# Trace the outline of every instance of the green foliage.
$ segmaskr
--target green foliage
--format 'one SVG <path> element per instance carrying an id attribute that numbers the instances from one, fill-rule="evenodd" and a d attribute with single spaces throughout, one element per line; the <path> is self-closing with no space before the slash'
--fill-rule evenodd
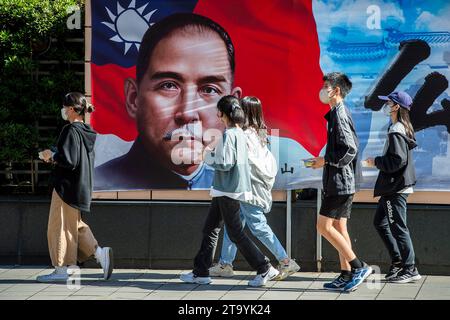
<path id="1" fill-rule="evenodd" d="M 30 141 L 33 141 L 33 137 L 37 134 L 31 131 L 34 129 L 22 124 L 10 123 L 0 124 L 0 144 L 3 148 L 0 148 L 0 159 L 3 159 L 15 162 L 26 158 L 30 148 Z"/>
<path id="2" fill-rule="evenodd" d="M 69 91 L 84 91 L 83 76 L 75 73 L 81 69 L 75 70 L 71 62 L 77 60 L 84 61 L 83 43 L 71 43 L 64 40 L 71 38 L 83 38 L 83 30 L 68 30 L 66 24 L 67 19 L 72 13 L 70 9 L 77 4 L 83 10 L 83 1 L 71 0 L 0 0 L 0 69 L 1 73 L 0 86 L 0 162 L 9 161 L 22 161 L 37 157 L 37 149 L 48 148 L 47 144 L 55 141 L 57 132 L 52 133 L 53 137 L 43 136 L 42 132 L 38 130 L 38 125 L 44 116 L 53 118 L 53 126 L 63 124 L 59 118 L 59 112 L 62 96 Z"/>

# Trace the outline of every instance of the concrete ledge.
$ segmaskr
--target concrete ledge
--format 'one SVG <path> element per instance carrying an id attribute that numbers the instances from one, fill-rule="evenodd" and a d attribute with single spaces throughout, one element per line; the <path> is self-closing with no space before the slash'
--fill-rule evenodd
<path id="1" fill-rule="evenodd" d="M 192 260 L 197 252 L 201 237 L 201 230 L 210 205 L 208 201 L 118 200 L 106 198 L 94 200 L 91 214 L 83 214 L 83 219 L 90 225 L 100 245 L 114 247 L 116 267 L 137 268 L 188 269 L 192 267 Z M 0 199 L 0 264 L 49 264 L 46 234 L 50 198 L 20 197 L 11 197 Z M 450 275 L 450 235 L 448 231 L 450 206 L 442 205 L 428 205 L 410 204 L 408 214 L 408 223 L 413 238 L 419 269 L 424 274 Z M 348 225 L 354 249 L 359 257 L 371 264 L 378 265 L 385 272 L 390 262 L 387 252 L 372 224 L 376 207 L 374 203 L 354 204 L 351 218 Z M 303 271 L 316 271 L 316 201 L 298 201 L 292 204 L 292 257 L 298 259 Z M 274 202 L 272 211 L 267 216 L 268 222 L 283 245 L 285 245 L 286 219 L 286 203 Z M 324 239 L 323 250 L 322 271 L 338 271 L 338 254 Z M 235 264 L 239 269 L 250 269 L 239 253 Z M 258 245 L 269 258 L 275 258 L 256 240 Z M 220 240 L 215 256 L 220 255 Z M 85 265 L 97 266 L 92 261 Z M 139 199 L 142 194 L 135 194 Z"/>
<path id="2" fill-rule="evenodd" d="M 416 191 L 408 197 L 408 203 L 417 204 L 443 204 L 447 205 L 450 204 L 450 192 L 444 191 Z M 373 198 L 373 190 L 362 190 L 355 194 L 354 201 L 356 203 L 378 203 L 379 197 Z"/>
<path id="3" fill-rule="evenodd" d="M 201 201 L 210 201 L 209 190 L 171 190 L 158 189 L 154 190 L 128 191 L 93 192 L 93 199 L 146 200 L 178 200 Z M 438 204 L 450 205 L 450 192 L 442 191 L 417 191 L 408 197 L 408 203 L 415 204 L 425 204 L 440 205 Z M 373 195 L 373 190 L 362 190 L 355 194 L 354 203 L 377 203 L 380 197 L 374 198 Z M 286 191 L 279 190 L 275 190 L 272 192 L 273 202 L 285 202 L 287 198 Z"/>
<path id="4" fill-rule="evenodd" d="M 210 201 L 211 199 L 209 194 L 209 190 L 174 190 L 157 189 L 153 190 L 125 191 L 93 192 L 93 199 L 102 199 L 135 200 L 165 200 Z M 273 201 L 278 202 L 287 200 L 286 191 L 281 191 L 277 190 L 272 192 Z"/>
<path id="5" fill-rule="evenodd" d="M 156 190 L 152 190 L 152 200 L 191 200 L 208 201 L 212 198 L 209 195 L 209 190 Z"/>
<path id="6" fill-rule="evenodd" d="M 152 198 L 152 192 L 151 190 L 147 190 L 145 191 L 121 191 L 117 192 L 117 199 L 120 200 L 151 200 Z"/>

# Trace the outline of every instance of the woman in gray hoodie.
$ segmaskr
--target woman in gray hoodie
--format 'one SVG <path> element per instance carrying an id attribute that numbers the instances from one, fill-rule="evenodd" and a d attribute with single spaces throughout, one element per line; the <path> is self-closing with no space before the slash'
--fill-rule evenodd
<path id="1" fill-rule="evenodd" d="M 194 268 L 192 272 L 180 276 L 180 280 L 189 283 L 208 284 L 212 281 L 209 276 L 209 269 L 212 265 L 213 257 L 219 235 L 221 223 L 223 219 L 231 240 L 236 245 L 251 267 L 257 271 L 257 276 L 247 284 L 251 286 L 262 286 L 279 274 L 278 270 L 272 267 L 268 260 L 253 242 L 245 233 L 240 216 L 240 201 L 250 201 L 252 197 L 250 174 L 250 169 L 248 161 L 248 153 L 245 134 L 241 128 L 245 120 L 245 116 L 238 99 L 233 96 L 226 96 L 220 99 L 217 105 L 218 111 L 217 115 L 224 124 L 226 128 L 221 140 L 219 139 L 214 147 L 210 146 L 205 148 L 204 161 L 215 169 L 215 173 L 211 190 L 212 201 L 210 209 L 203 228 L 203 238 L 200 249 L 194 260 Z"/>
<path id="2" fill-rule="evenodd" d="M 271 192 L 275 179 L 278 170 L 275 158 L 268 147 L 267 128 L 265 124 L 261 101 L 256 97 L 248 96 L 241 99 L 241 105 L 246 116 L 246 122 L 243 128 L 246 138 L 248 150 L 248 156 L 250 167 L 251 187 L 253 196 L 251 200 L 241 202 L 241 219 L 244 225 L 247 224 L 253 235 L 259 239 L 271 252 L 279 262 L 279 269 L 280 273 L 276 280 L 282 280 L 301 269 L 297 263 L 287 255 L 286 251 L 268 224 L 265 214 L 270 212 L 272 204 L 272 196 Z M 225 229 L 221 253 L 219 262 L 210 269 L 211 276 L 232 277 L 234 273 L 232 264 L 236 256 L 237 250 L 236 245 L 230 240 L 226 227 Z"/>

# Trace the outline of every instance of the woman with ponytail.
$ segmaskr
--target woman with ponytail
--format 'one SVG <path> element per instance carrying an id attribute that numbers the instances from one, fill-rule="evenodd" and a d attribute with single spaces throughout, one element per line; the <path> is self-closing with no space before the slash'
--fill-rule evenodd
<path id="1" fill-rule="evenodd" d="M 245 115 L 238 98 L 230 95 L 220 98 L 217 107 L 218 111 L 217 115 L 225 126 L 225 131 L 215 144 L 205 147 L 204 160 L 215 169 L 213 184 L 211 191 L 212 200 L 209 212 L 203 228 L 203 239 L 199 250 L 194 260 L 194 270 L 187 274 L 182 274 L 180 278 L 183 282 L 202 284 L 207 284 L 211 282 L 209 270 L 212 264 L 214 253 L 216 247 L 222 220 L 224 221 L 229 237 L 243 255 L 251 267 L 258 272 L 256 277 L 247 283 L 251 286 L 263 286 L 270 280 L 274 279 L 280 273 L 271 264 L 245 232 L 240 216 L 241 209 L 239 204 L 252 200 L 250 169 L 248 159 L 248 152 L 245 135 L 242 129 L 245 121 Z"/>
<path id="2" fill-rule="evenodd" d="M 55 270 L 50 274 L 37 277 L 38 282 L 64 282 L 68 280 L 68 267 L 75 265 L 79 262 L 83 262 L 93 255 L 103 268 L 103 276 L 105 280 L 110 277 L 113 269 L 112 249 L 107 247 L 101 248 L 88 225 L 81 220 L 81 212 L 89 212 L 91 204 L 93 180 L 94 148 L 96 133 L 84 121 L 86 113 L 91 113 L 94 109 L 92 105 L 88 103 L 85 96 L 78 92 L 72 92 L 65 95 L 61 112 L 61 117 L 70 123 L 63 127 L 59 137 L 55 151 L 45 150 L 40 153 L 40 158 L 46 162 L 52 162 L 55 166 L 54 173 L 53 190 L 50 209 L 47 234 L 50 257 Z"/>
<path id="3" fill-rule="evenodd" d="M 274 280 L 282 280 L 296 272 L 300 269 L 297 263 L 287 255 L 286 251 L 268 224 L 265 214 L 271 212 L 272 202 L 272 195 L 271 193 L 277 172 L 277 164 L 275 158 L 268 147 L 268 142 L 267 127 L 264 120 L 262 105 L 260 100 L 256 97 L 251 96 L 247 96 L 241 99 L 241 105 L 246 117 L 246 121 L 243 127 L 246 136 L 253 198 L 247 202 L 241 202 L 241 219 L 248 227 L 252 234 L 266 246 L 279 262 L 279 267 L 280 275 Z M 237 249 L 234 243 L 231 241 L 225 228 L 220 258 L 218 263 L 210 269 L 211 276 L 230 277 L 234 276 L 233 263 L 237 253 Z"/>
<path id="4" fill-rule="evenodd" d="M 412 102 L 411 97 L 405 92 L 400 91 L 391 93 L 387 96 L 379 96 L 380 99 L 386 101 L 382 111 L 390 118 L 391 124 L 388 130 L 388 136 L 382 156 L 367 159 L 366 164 L 370 167 L 376 167 L 380 171 L 375 185 L 374 196 L 381 196 L 378 205 L 374 220 L 374 225 L 389 252 L 392 261 L 390 269 L 385 277 L 388 281 L 396 283 L 405 283 L 422 279 L 415 265 L 415 254 L 409 230 L 407 226 L 407 198 L 412 193 L 416 180 L 412 151 L 416 146 L 414 130 L 410 120 L 409 114 Z"/>

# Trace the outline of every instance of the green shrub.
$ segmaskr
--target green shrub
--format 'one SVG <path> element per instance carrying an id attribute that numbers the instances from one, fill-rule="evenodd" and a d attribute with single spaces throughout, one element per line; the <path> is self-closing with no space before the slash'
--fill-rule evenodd
<path id="1" fill-rule="evenodd" d="M 0 0 L 0 98 L 0 162 L 21 161 L 36 159 L 38 149 L 47 148 L 49 143 L 54 143 L 57 137 L 57 131 L 48 133 L 38 130 L 38 125 L 44 115 L 51 118 L 54 126 L 61 126 L 62 122 L 59 118 L 59 111 L 63 94 L 69 91 L 84 91 L 84 80 L 83 75 L 77 74 L 72 65 L 66 61 L 80 60 L 84 62 L 84 43 L 70 43 L 64 40 L 72 37 L 83 38 L 83 30 L 68 30 L 66 26 L 67 17 L 71 14 L 67 9 L 77 4 L 83 10 L 83 1 L 71 0 Z M 53 63 L 41 64 L 44 60 L 57 62 Z"/>

